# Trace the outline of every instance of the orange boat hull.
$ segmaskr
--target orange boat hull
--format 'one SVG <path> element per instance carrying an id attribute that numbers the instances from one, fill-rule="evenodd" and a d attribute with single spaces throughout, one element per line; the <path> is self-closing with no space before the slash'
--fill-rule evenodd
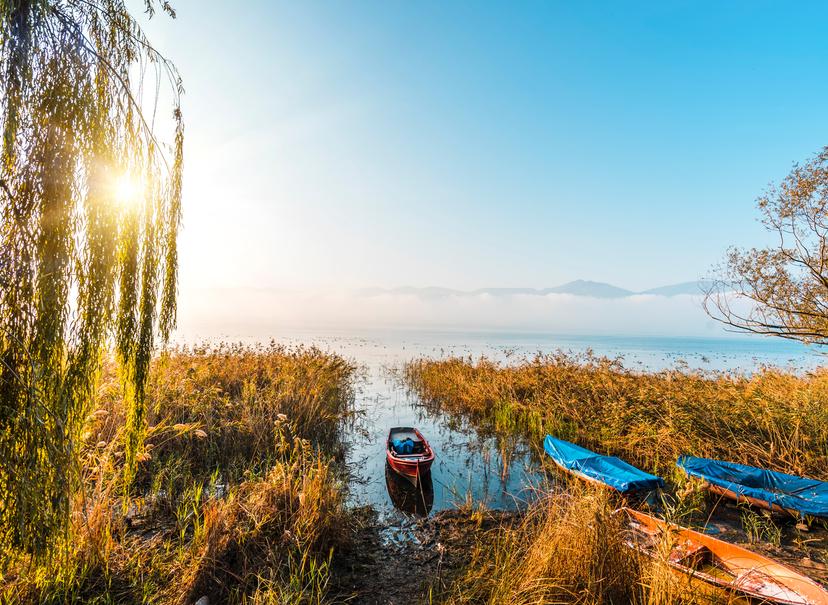
<path id="1" fill-rule="evenodd" d="M 656 543 L 666 538 L 670 539 L 671 549 L 667 563 L 677 572 L 734 594 L 763 602 L 784 605 L 828 605 L 828 592 L 813 580 L 767 557 L 694 530 L 670 524 L 639 511 L 623 508 L 617 512 L 628 515 L 629 523 L 633 536 L 628 545 L 651 557 L 659 557 Z"/>
<path id="2" fill-rule="evenodd" d="M 776 504 L 769 503 L 763 500 L 739 494 L 731 490 L 718 486 L 706 482 L 704 488 L 711 493 L 725 497 L 734 501 L 738 504 L 748 504 L 755 507 L 774 512 L 790 514 L 794 516 L 800 516 L 797 511 L 786 509 Z"/>

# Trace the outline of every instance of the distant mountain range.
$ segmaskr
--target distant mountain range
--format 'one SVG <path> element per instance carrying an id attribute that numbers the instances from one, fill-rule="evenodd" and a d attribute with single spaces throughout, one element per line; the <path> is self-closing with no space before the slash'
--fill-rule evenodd
<path id="1" fill-rule="evenodd" d="M 707 281 L 691 281 L 659 287 L 637 292 L 618 287 L 608 283 L 583 280 L 577 280 L 561 285 L 544 289 L 524 288 L 488 288 L 466 291 L 435 287 L 404 287 L 388 289 L 378 288 L 361 289 L 357 292 L 363 296 L 378 296 L 386 294 L 400 294 L 416 296 L 429 299 L 436 299 L 457 296 L 469 296 L 482 295 L 499 296 L 564 294 L 605 299 L 622 298 L 638 295 L 651 295 L 668 297 L 682 295 L 702 295 L 712 284 Z"/>

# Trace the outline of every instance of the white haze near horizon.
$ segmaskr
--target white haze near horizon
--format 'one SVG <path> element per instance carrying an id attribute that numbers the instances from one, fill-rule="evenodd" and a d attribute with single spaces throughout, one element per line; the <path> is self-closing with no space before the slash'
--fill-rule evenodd
<path id="1" fill-rule="evenodd" d="M 464 294 L 433 298 L 417 294 L 391 292 L 369 295 L 349 290 L 284 290 L 241 288 L 183 290 L 179 299 L 179 322 L 178 337 L 187 340 L 200 338 L 233 337 L 267 338 L 284 330 L 311 329 L 341 331 L 372 329 L 481 330 L 541 331 L 562 334 L 725 338 L 731 335 L 701 309 L 701 296 L 683 295 L 669 296 L 638 294 L 622 298 L 605 299 L 567 294 L 525 295 Z"/>

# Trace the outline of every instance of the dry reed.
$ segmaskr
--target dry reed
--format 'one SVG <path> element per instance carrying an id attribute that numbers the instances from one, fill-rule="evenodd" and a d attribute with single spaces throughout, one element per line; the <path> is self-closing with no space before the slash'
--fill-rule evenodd
<path id="1" fill-rule="evenodd" d="M 536 357 L 505 366 L 486 359 L 417 360 L 407 365 L 404 373 L 409 384 L 433 407 L 469 418 L 474 424 L 505 439 L 521 437 L 538 446 L 546 433 L 577 442 L 603 453 L 617 455 L 649 471 L 678 479 L 674 463 L 680 454 L 719 458 L 827 480 L 828 476 L 828 370 L 799 375 L 774 369 L 763 369 L 750 376 L 673 370 L 642 374 L 624 368 L 619 362 L 589 355 L 571 356 L 560 353 Z"/>
<path id="2" fill-rule="evenodd" d="M 444 592 L 432 591 L 432 600 L 447 605 L 466 605 L 475 604 L 498 605 L 570 604 L 591 605 L 664 605 L 671 604 L 694 605 L 739 602 L 733 595 L 709 589 L 702 583 L 674 571 L 667 562 L 672 545 L 666 533 L 653 559 L 628 546 L 629 536 L 625 528 L 624 516 L 615 512 L 618 501 L 609 491 L 574 483 L 568 491 L 548 493 L 535 502 L 517 525 L 493 528 L 481 537 L 466 567 Z"/>
<path id="3" fill-rule="evenodd" d="M 346 540 L 342 486 L 331 460 L 339 453 L 338 426 L 352 405 L 354 367 L 341 358 L 315 349 L 223 345 L 168 351 L 153 361 L 147 391 L 149 429 L 139 453 L 138 479 L 127 493 L 123 487 L 125 410 L 121 378 L 112 364 L 106 364 L 99 380 L 94 411 L 87 420 L 81 464 L 85 488 L 72 505 L 72 522 L 58 555 L 47 561 L 34 561 L 22 552 L 6 552 L 0 584 L 0 603 L 191 603 L 205 594 L 215 603 L 319 603 L 324 601 L 332 549 Z"/>

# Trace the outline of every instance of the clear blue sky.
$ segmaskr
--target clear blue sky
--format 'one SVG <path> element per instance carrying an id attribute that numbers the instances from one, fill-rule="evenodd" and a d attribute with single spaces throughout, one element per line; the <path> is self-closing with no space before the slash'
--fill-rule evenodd
<path id="1" fill-rule="evenodd" d="M 579 278 L 608 281 L 634 290 L 702 277 L 731 244 L 750 245 L 765 242 L 753 201 L 765 186 L 828 143 L 828 4 L 768 2 L 251 2 L 239 3 L 175 0 L 179 19 L 154 18 L 147 28 L 159 48 L 176 62 L 185 80 L 186 167 L 181 269 L 184 286 L 500 286 L 548 286 Z"/>

